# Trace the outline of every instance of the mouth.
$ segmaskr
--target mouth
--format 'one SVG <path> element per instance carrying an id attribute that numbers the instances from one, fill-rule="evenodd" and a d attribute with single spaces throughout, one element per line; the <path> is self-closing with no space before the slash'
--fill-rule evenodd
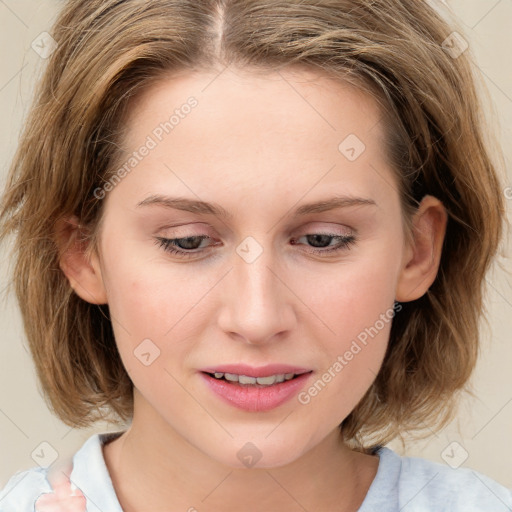
<path id="1" fill-rule="evenodd" d="M 222 380 L 230 384 L 237 385 L 244 387 L 267 387 L 287 381 L 293 380 L 305 373 L 309 373 L 311 372 L 293 373 L 285 373 L 277 374 L 261 377 L 255 377 L 233 373 L 217 372 L 209 373 L 211 372 L 202 372 L 217 380 Z"/>
<path id="2" fill-rule="evenodd" d="M 245 411 L 254 412 L 262 412 L 271 410 L 278 407 L 288 401 L 302 390 L 313 374 L 312 370 L 297 369 L 296 372 L 278 373 L 271 373 L 267 367 L 265 372 L 252 371 L 253 375 L 247 375 L 243 373 L 238 373 L 204 370 L 199 372 L 208 389 L 213 392 L 213 396 L 225 403 Z"/>

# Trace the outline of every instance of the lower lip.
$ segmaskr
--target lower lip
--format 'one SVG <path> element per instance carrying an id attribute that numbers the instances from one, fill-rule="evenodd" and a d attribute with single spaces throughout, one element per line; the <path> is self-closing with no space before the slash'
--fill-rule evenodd
<path id="1" fill-rule="evenodd" d="M 226 402 L 240 409 L 254 412 L 267 411 L 275 408 L 287 401 L 299 392 L 313 372 L 303 374 L 291 380 L 265 387 L 253 386 L 243 386 L 236 383 L 231 384 L 222 379 L 217 379 L 201 371 L 201 375 L 210 389 Z"/>

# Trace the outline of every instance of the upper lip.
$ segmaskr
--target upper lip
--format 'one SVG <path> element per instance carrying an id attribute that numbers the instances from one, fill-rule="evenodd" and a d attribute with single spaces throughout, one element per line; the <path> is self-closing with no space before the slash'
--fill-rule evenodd
<path id="1" fill-rule="evenodd" d="M 273 375 L 293 373 L 296 374 L 301 374 L 310 372 L 311 370 L 306 368 L 294 366 L 286 364 L 273 364 L 257 367 L 244 364 L 219 364 L 219 365 L 202 368 L 200 371 L 208 373 L 230 373 L 239 375 L 243 375 L 251 377 L 265 377 Z"/>

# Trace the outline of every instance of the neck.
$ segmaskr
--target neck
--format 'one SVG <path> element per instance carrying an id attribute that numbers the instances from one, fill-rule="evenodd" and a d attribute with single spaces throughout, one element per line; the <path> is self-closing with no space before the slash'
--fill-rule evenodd
<path id="1" fill-rule="evenodd" d="M 377 471 L 378 457 L 355 452 L 347 447 L 339 430 L 333 431 L 313 448 L 289 464 L 270 468 L 234 468 L 218 462 L 188 443 L 182 436 L 163 421 L 149 422 L 146 415 L 134 415 L 132 425 L 124 434 L 104 447 L 104 457 L 118 498 L 124 512 L 140 512 L 144 510 L 230 512 L 242 509 L 250 512 L 288 510 L 298 511 L 335 510 L 342 512 L 356 511 L 360 506 Z"/>

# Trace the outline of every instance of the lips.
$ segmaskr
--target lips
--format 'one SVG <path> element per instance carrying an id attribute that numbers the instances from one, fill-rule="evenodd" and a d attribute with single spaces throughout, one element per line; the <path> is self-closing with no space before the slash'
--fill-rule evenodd
<path id="1" fill-rule="evenodd" d="M 267 377 L 272 375 L 287 374 L 291 374 L 300 375 L 311 371 L 311 369 L 285 364 L 271 364 L 259 367 L 255 367 L 243 364 L 222 364 L 220 365 L 203 368 L 199 371 L 212 374 L 217 373 L 244 375 L 250 377 Z"/>
<path id="2" fill-rule="evenodd" d="M 239 364 L 237 365 L 221 365 L 213 367 L 203 368 L 200 372 L 201 377 L 211 391 L 225 403 L 246 411 L 257 412 L 267 411 L 275 408 L 289 400 L 303 388 L 313 372 L 305 368 L 288 365 L 278 364 L 269 365 L 262 367 L 254 367 Z M 271 376 L 287 376 L 288 378 L 271 379 Z M 253 379 L 260 379 L 260 383 L 254 383 Z"/>

